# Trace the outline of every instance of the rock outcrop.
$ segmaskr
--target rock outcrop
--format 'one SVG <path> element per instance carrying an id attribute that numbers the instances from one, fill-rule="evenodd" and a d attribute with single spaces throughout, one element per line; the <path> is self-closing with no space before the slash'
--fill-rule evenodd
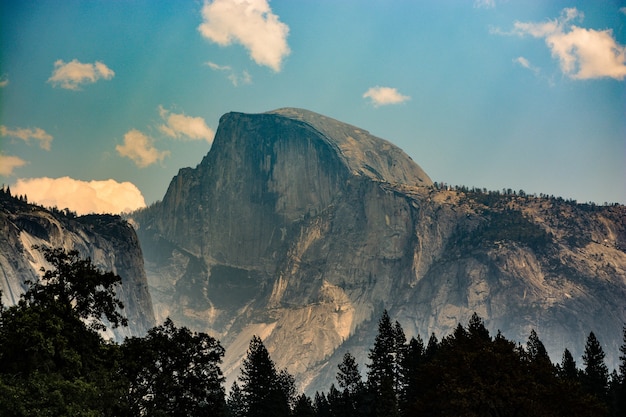
<path id="1" fill-rule="evenodd" d="M 32 246 L 43 246 L 78 251 L 83 258 L 90 257 L 94 265 L 103 271 L 111 271 L 122 278 L 122 283 L 116 290 L 117 297 L 124 303 L 123 314 L 128 318 L 128 326 L 107 331 L 106 337 L 114 338 L 119 341 L 128 336 L 142 336 L 155 325 L 154 313 L 143 263 L 143 255 L 134 229 L 125 221 L 118 216 L 106 215 L 90 215 L 77 217 L 68 211 L 52 211 L 25 202 L 10 196 L 3 191 L 0 196 L 0 286 L 4 305 L 15 305 L 26 289 L 25 281 L 38 279 L 42 275 L 41 268 L 51 268 L 40 252 Z"/>
<path id="2" fill-rule="evenodd" d="M 162 201 L 133 215 L 145 255 L 147 272 L 158 320 L 171 316 L 175 322 L 216 335 L 228 349 L 223 369 L 232 380 L 253 334 L 261 336 L 278 366 L 287 368 L 308 392 L 327 389 L 347 348 L 364 364 L 376 331 L 376 322 L 384 308 L 402 325 L 408 335 L 449 334 L 459 322 L 465 324 L 474 311 L 482 316 L 491 332 L 500 329 L 508 338 L 524 341 L 534 327 L 557 362 L 565 347 L 580 356 L 589 330 L 597 334 L 614 366 L 626 313 L 626 209 L 622 206 L 601 207 L 580 205 L 558 199 L 434 186 L 424 171 L 397 147 L 360 129 L 305 110 L 282 109 L 262 114 L 229 113 L 222 117 L 212 149 L 197 167 L 179 170 Z"/>

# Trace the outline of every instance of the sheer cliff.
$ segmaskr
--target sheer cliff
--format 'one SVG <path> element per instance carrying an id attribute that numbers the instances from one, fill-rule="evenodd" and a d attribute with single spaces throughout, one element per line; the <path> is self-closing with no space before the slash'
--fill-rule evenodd
<path id="1" fill-rule="evenodd" d="M 61 247 L 67 250 L 78 250 L 82 257 L 90 257 L 95 265 L 103 271 L 111 271 L 122 277 L 122 285 L 115 291 L 125 307 L 123 313 L 128 319 L 128 327 L 120 327 L 114 330 L 107 330 L 108 336 L 120 341 L 127 336 L 142 336 L 155 325 L 152 302 L 143 263 L 143 255 L 134 229 L 118 216 L 106 215 L 90 215 L 77 217 L 69 212 L 52 211 L 33 205 L 12 197 L 3 191 L 0 195 L 0 285 L 4 305 L 14 305 L 26 289 L 25 280 L 36 280 L 41 274 L 41 268 L 50 268 L 40 251 L 33 249 L 33 246 Z"/>
<path id="2" fill-rule="evenodd" d="M 212 149 L 196 168 L 183 168 L 172 181 L 163 200 L 133 216 L 145 255 L 147 272 L 158 320 L 171 316 L 176 322 L 217 335 L 228 349 L 223 371 L 232 378 L 253 333 L 262 337 L 279 367 L 287 367 L 305 389 L 327 389 L 347 348 L 364 364 L 376 330 L 375 322 L 385 307 L 410 335 L 448 334 L 460 322 L 465 323 L 474 311 L 483 316 L 489 329 L 522 341 L 536 328 L 556 361 L 566 346 L 579 356 L 589 331 L 596 332 L 608 352 L 616 352 L 621 340 L 621 326 L 626 320 L 626 209 L 622 206 L 602 207 L 579 205 L 557 199 L 434 186 L 427 174 L 399 148 L 356 127 L 302 109 L 281 109 L 263 114 L 228 113 L 221 118 Z"/>

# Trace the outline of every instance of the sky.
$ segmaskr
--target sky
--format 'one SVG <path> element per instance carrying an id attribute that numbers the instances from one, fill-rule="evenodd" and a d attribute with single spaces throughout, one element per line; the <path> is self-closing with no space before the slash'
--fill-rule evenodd
<path id="1" fill-rule="evenodd" d="M 305 108 L 359 127 L 400 147 L 437 182 L 498 190 L 505 188 L 596 203 L 626 203 L 626 4 L 620 1 L 468 0 L 242 0 L 24 1 L 0 0 L 0 181 L 33 202 L 83 213 L 130 211 L 162 199 L 173 176 L 183 167 L 195 167 L 209 151 L 221 116 L 229 111 L 259 113 L 283 107 Z"/>

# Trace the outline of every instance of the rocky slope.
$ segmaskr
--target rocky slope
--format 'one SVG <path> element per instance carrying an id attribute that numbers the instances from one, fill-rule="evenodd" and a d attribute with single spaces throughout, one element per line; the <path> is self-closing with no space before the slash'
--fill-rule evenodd
<path id="1" fill-rule="evenodd" d="M 396 146 L 365 131 L 306 110 L 282 109 L 262 114 L 229 113 L 222 117 L 212 149 L 196 168 L 183 168 L 171 183 L 163 201 L 133 215 L 145 255 L 147 272 L 158 320 L 170 315 L 176 322 L 216 335 L 228 349 L 223 371 L 232 378 L 253 334 L 261 335 L 277 364 L 296 375 L 302 389 L 328 389 L 343 354 L 348 349 L 364 364 L 376 332 L 376 321 L 385 307 L 410 335 L 448 334 L 460 322 L 465 323 L 474 310 L 482 316 L 491 332 L 500 329 L 507 337 L 524 341 L 534 327 L 556 361 L 566 347 L 579 356 L 589 330 L 597 333 L 613 366 L 621 339 L 621 326 L 626 320 L 626 211 L 623 206 L 591 207 L 555 199 L 433 186 L 425 172 Z"/>
<path id="2" fill-rule="evenodd" d="M 55 247 L 61 247 L 67 250 L 78 250 L 82 257 L 90 257 L 95 265 L 104 271 L 112 271 L 122 277 L 122 284 L 117 290 L 117 294 L 124 304 L 124 313 L 128 319 L 129 327 L 120 327 L 114 331 L 108 330 L 107 336 L 121 341 L 124 337 L 144 335 L 155 323 L 152 302 L 143 265 L 143 257 L 139 242 L 133 228 L 118 216 L 104 215 L 90 215 L 78 217 L 69 212 L 51 211 L 38 206 L 29 204 L 6 194 L 3 190 L 0 194 L 0 285 L 4 305 L 14 305 L 26 288 L 25 281 L 37 279 L 41 274 L 41 268 L 50 268 L 40 251 L 33 249 L 33 245 Z"/>

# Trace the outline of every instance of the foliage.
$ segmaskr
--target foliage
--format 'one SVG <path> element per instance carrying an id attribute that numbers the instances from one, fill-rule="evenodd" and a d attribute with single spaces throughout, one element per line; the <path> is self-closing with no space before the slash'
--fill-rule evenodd
<path id="1" fill-rule="evenodd" d="M 215 415 L 223 415 L 225 408 L 224 390 L 222 384 L 224 379 L 219 367 L 225 350 L 216 339 L 204 333 L 193 333 L 187 328 L 177 328 L 172 321 L 168 318 L 163 325 L 152 328 L 144 338 L 135 337 L 127 339 L 121 347 L 123 359 L 121 370 L 128 379 L 128 393 L 126 398 L 133 415 L 145 415 L 190 416 L 203 415 L 210 411 Z"/>
<path id="2" fill-rule="evenodd" d="M 90 259 L 81 259 L 78 252 L 74 250 L 67 252 L 61 248 L 34 247 L 42 252 L 46 261 L 52 265 L 53 269 L 47 270 L 42 267 L 43 274 L 40 280 L 36 282 L 27 282 L 30 286 L 23 298 L 28 304 L 33 306 L 38 305 L 55 312 L 65 319 L 77 318 L 90 321 L 90 326 L 96 330 L 103 330 L 107 327 L 99 320 L 104 316 L 116 328 L 119 324 L 127 326 L 127 320 L 120 312 L 123 307 L 123 303 L 115 297 L 115 287 L 121 283 L 121 277 L 110 272 L 102 272 L 94 266 Z"/>
<path id="3" fill-rule="evenodd" d="M 244 359 L 240 377 L 242 395 L 244 406 L 244 416 L 251 417 L 289 416 L 290 411 L 290 402 L 295 391 L 293 378 L 285 372 L 277 372 L 276 367 L 262 341 L 258 336 L 254 336 L 250 343 L 247 355 Z"/>

